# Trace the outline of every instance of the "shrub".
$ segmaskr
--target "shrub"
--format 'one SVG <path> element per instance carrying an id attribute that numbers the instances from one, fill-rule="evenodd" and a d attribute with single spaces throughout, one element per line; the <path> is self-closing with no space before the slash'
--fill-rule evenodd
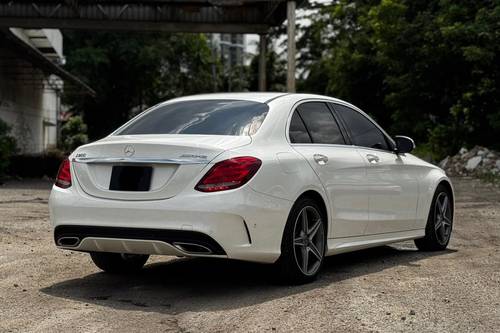
<path id="1" fill-rule="evenodd" d="M 66 156 L 62 151 L 55 149 L 51 149 L 41 154 L 20 155 L 12 156 L 11 163 L 9 170 L 9 175 L 25 178 L 40 178 L 46 176 L 51 178 L 55 178 L 60 164 Z"/>
<path id="2" fill-rule="evenodd" d="M 78 147 L 88 142 L 87 129 L 87 125 L 83 121 L 82 116 L 72 116 L 61 128 L 61 148 L 67 152 L 70 152 L 74 150 Z"/>

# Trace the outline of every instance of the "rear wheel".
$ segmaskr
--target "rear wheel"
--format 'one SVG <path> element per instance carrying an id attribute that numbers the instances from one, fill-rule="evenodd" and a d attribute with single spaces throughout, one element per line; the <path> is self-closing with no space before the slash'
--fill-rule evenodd
<path id="1" fill-rule="evenodd" d="M 444 185 L 439 185 L 435 193 L 429 214 L 426 228 L 425 237 L 420 239 L 415 240 L 415 244 L 419 250 L 428 251 L 437 251 L 446 249 L 450 239 L 453 225 L 453 208 L 451 196 L 448 189 Z"/>
<path id="2" fill-rule="evenodd" d="M 311 281 L 316 278 L 324 261 L 326 239 L 325 234 L 325 216 L 318 204 L 314 200 L 307 198 L 303 198 L 296 202 L 291 211 L 288 218 L 283 237 L 281 248 L 281 255 L 276 265 L 281 283 L 282 282 L 299 284 Z"/>
<path id="3" fill-rule="evenodd" d="M 113 253 L 101 252 L 91 252 L 90 255 L 95 265 L 99 268 L 106 272 L 111 273 L 129 273 L 139 271 L 144 265 L 148 259 L 150 255 L 128 254 Z"/>

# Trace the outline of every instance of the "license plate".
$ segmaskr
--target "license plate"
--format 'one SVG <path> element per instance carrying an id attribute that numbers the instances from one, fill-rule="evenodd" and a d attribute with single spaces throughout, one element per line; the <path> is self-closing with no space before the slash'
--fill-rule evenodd
<path id="1" fill-rule="evenodd" d="M 146 166 L 113 166 L 109 188 L 109 190 L 120 191 L 149 191 L 151 183 L 152 167 Z"/>

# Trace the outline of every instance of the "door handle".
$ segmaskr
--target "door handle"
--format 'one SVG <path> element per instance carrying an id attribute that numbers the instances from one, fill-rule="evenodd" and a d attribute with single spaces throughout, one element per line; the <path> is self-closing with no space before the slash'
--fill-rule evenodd
<path id="1" fill-rule="evenodd" d="M 313 157 L 316 163 L 320 165 L 325 165 L 328 161 L 328 157 L 324 155 L 320 154 L 314 154 Z"/>
<path id="2" fill-rule="evenodd" d="M 369 163 L 372 164 L 377 164 L 380 160 L 381 159 L 377 156 L 372 154 L 367 154 L 366 157 Z"/>

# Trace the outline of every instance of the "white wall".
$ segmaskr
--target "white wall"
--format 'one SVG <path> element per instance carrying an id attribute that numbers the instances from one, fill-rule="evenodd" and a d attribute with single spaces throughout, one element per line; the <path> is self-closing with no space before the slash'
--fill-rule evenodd
<path id="1" fill-rule="evenodd" d="M 60 99 L 56 91 L 52 89 L 42 80 L 43 74 L 31 64 L 20 57 L 10 46 L 0 46 L 0 118 L 12 126 L 12 133 L 15 137 L 22 153 L 39 153 L 57 144 L 57 131 L 56 127 L 57 121 L 57 112 Z"/>

